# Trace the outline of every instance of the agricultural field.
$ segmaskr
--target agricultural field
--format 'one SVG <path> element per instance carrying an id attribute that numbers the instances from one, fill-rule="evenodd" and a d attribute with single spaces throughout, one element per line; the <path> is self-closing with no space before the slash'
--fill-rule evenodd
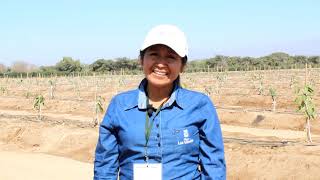
<path id="1" fill-rule="evenodd" d="M 306 83 L 311 85 L 314 91 L 312 98 L 318 113 L 320 109 L 320 69 L 312 69 L 271 70 L 251 71 L 184 73 L 181 77 L 181 83 L 183 87 L 202 92 L 210 96 L 216 107 L 220 119 L 224 137 L 228 179 L 319 179 L 320 163 L 320 128 L 319 113 L 311 123 L 312 143 L 308 143 L 305 130 L 306 118 L 305 113 L 297 112 L 298 106 L 294 101 L 298 95 L 299 90 Z M 26 179 L 33 179 L 37 177 L 41 179 L 59 179 L 57 174 L 68 179 L 91 179 L 96 142 L 98 137 L 98 125 L 109 102 L 115 94 L 137 87 L 144 75 L 117 75 L 107 74 L 94 76 L 42 77 L 14 78 L 0 77 L 0 159 L 7 160 L 10 164 L 0 163 L 0 168 L 5 170 L 0 172 L 0 179 L 12 178 L 9 169 L 23 164 L 20 160 L 29 157 L 33 160 L 25 164 L 25 170 L 33 161 L 45 164 L 56 162 L 58 166 L 51 169 L 57 169 L 56 176 L 52 176 L 40 166 L 34 171 L 27 170 L 19 174 Z M 77 176 L 65 175 L 62 167 L 68 168 L 75 167 L 79 168 L 69 171 Z"/>

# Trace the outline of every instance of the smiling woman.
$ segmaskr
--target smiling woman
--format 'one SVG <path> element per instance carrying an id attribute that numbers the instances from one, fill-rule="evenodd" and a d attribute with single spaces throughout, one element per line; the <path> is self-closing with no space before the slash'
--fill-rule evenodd
<path id="1" fill-rule="evenodd" d="M 137 89 L 116 95 L 111 102 L 100 126 L 99 137 L 96 149 L 94 167 L 94 179 L 116 179 L 119 173 L 120 179 L 133 179 L 138 180 L 151 179 L 155 180 L 162 179 L 226 179 L 226 168 L 224 156 L 224 149 L 219 119 L 213 104 L 208 96 L 198 92 L 188 90 L 181 87 L 179 76 L 186 66 L 188 51 L 187 41 L 183 32 L 175 26 L 169 25 L 159 25 L 152 29 L 147 35 L 140 50 L 140 60 L 145 76 Z"/>
<path id="2" fill-rule="evenodd" d="M 140 60 L 145 75 L 148 82 L 147 90 L 149 99 L 153 105 L 157 107 L 164 101 L 169 98 L 171 92 L 173 88 L 174 82 L 182 71 L 185 65 L 182 62 L 182 58 L 173 51 L 170 47 L 160 44 L 156 44 L 144 50 L 144 53 L 141 53 Z"/>

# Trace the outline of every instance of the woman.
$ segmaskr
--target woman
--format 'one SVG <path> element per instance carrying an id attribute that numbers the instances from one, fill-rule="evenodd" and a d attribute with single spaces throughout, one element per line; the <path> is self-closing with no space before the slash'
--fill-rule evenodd
<path id="1" fill-rule="evenodd" d="M 176 27 L 171 25 L 158 25 L 148 33 L 140 50 L 140 60 L 145 76 L 137 89 L 116 95 L 111 101 L 105 116 L 100 126 L 99 137 L 96 149 L 94 168 L 94 179 L 117 179 L 118 172 L 120 179 L 149 179 L 153 180 L 160 179 L 225 179 L 226 172 L 223 143 L 219 120 L 215 109 L 209 97 L 201 93 L 184 89 L 179 84 L 179 75 L 186 66 L 188 49 L 184 33 Z"/>

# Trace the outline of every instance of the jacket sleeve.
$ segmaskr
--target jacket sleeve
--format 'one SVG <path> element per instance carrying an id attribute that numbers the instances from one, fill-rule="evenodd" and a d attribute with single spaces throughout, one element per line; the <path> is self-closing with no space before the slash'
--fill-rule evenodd
<path id="1" fill-rule="evenodd" d="M 202 99 L 202 104 L 201 108 L 203 117 L 204 117 L 204 121 L 199 131 L 200 135 L 200 159 L 201 171 L 202 171 L 201 175 L 201 179 L 213 179 L 215 180 L 226 179 L 226 167 L 224 153 L 224 147 L 222 134 L 219 120 L 217 115 L 216 110 L 213 104 L 208 96 L 204 96 L 206 97 Z"/>
<path id="2" fill-rule="evenodd" d="M 116 116 L 116 103 L 114 97 L 110 103 L 102 122 L 99 128 L 99 136 L 95 152 L 94 169 L 94 180 L 117 180 L 119 166 L 118 159 L 118 143 L 116 137 L 116 132 L 114 127 L 114 123 Z"/>

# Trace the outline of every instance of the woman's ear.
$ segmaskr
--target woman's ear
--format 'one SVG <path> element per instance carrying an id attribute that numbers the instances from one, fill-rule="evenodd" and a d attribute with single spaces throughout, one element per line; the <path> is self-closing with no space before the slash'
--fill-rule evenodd
<path id="1" fill-rule="evenodd" d="M 143 65 L 144 51 L 140 51 L 140 53 L 138 59 L 139 63 L 138 61 L 139 65 L 143 66 Z"/>
<path id="2" fill-rule="evenodd" d="M 143 66 L 143 60 L 140 56 L 138 60 L 140 65 Z"/>
<path id="3" fill-rule="evenodd" d="M 180 73 L 181 73 L 185 70 L 187 65 L 186 64 L 182 64 L 181 70 Z"/>

